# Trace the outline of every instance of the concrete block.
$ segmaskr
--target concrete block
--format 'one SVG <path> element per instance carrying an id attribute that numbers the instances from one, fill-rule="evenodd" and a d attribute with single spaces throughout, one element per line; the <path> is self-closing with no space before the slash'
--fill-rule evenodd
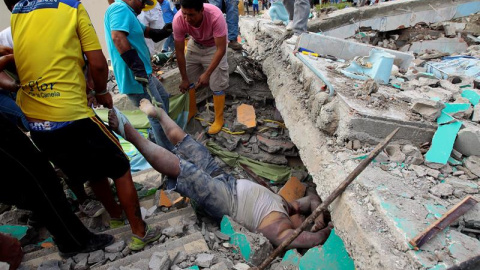
<path id="1" fill-rule="evenodd" d="M 49 260 L 41 263 L 37 269 L 38 270 L 60 270 L 60 261 L 56 260 Z"/>
<path id="2" fill-rule="evenodd" d="M 245 104 L 241 104 L 241 105 L 237 107 L 237 122 L 243 125 L 248 129 L 254 128 L 256 125 L 256 119 L 255 110 L 253 106 Z"/>
<path id="3" fill-rule="evenodd" d="M 256 234 L 249 231 L 229 217 L 225 215 L 222 220 L 220 225 L 222 233 L 230 235 L 230 244 L 234 245 L 239 249 L 241 254 L 245 260 L 255 265 L 259 265 L 272 252 L 273 248 L 271 244 L 267 238 L 260 234 Z"/>
<path id="4" fill-rule="evenodd" d="M 125 241 L 121 240 L 120 240 L 105 248 L 105 251 L 111 253 L 120 252 L 124 249 L 125 245 Z"/>
<path id="5" fill-rule="evenodd" d="M 467 169 L 471 171 L 475 175 L 480 177 L 480 157 L 478 156 L 470 156 L 464 160 L 464 164 Z"/>
<path id="6" fill-rule="evenodd" d="M 443 183 L 441 183 L 437 185 L 430 189 L 430 193 L 431 193 L 436 196 L 441 197 L 447 197 L 452 195 L 454 190 L 453 186 L 452 186 L 449 184 Z"/>
<path id="7" fill-rule="evenodd" d="M 278 140 L 270 139 L 259 134 L 257 136 L 259 148 L 271 154 L 278 154 L 290 156 L 294 155 L 295 151 L 295 145 L 290 141 Z"/>
<path id="8" fill-rule="evenodd" d="M 73 259 L 77 264 L 81 261 L 88 258 L 89 254 L 90 253 L 80 253 L 76 255 L 73 258 Z"/>
<path id="9" fill-rule="evenodd" d="M 94 264 L 99 262 L 105 259 L 105 254 L 103 250 L 99 250 L 92 252 L 89 254 L 88 261 L 89 264 Z"/>
<path id="10" fill-rule="evenodd" d="M 229 269 L 225 263 L 223 262 L 219 262 L 221 263 L 218 263 L 210 267 L 210 270 L 227 270 Z"/>
<path id="11" fill-rule="evenodd" d="M 436 40 L 427 40 L 423 41 L 413 42 L 409 49 L 409 51 L 417 54 L 428 49 L 429 50 L 436 50 L 440 52 L 448 53 L 452 54 L 464 52 L 468 48 L 468 44 L 464 40 L 460 38 L 439 38 Z"/>
<path id="12" fill-rule="evenodd" d="M 291 202 L 292 202 L 305 196 L 306 186 L 300 182 L 300 180 L 296 177 L 292 176 L 286 183 L 279 191 L 278 194 L 283 197 L 286 201 Z"/>
<path id="13" fill-rule="evenodd" d="M 375 48 L 380 48 L 378 47 L 367 44 L 360 43 L 335 37 L 315 34 L 301 34 L 298 47 L 302 47 L 323 55 L 331 55 L 343 60 L 351 60 L 355 57 L 360 56 L 369 56 L 371 51 Z M 386 52 L 395 56 L 394 64 L 404 69 L 407 69 L 410 63 L 414 58 L 411 54 L 400 52 L 395 50 L 385 49 L 381 48 Z"/>
<path id="14" fill-rule="evenodd" d="M 196 257 L 195 264 L 201 267 L 206 268 L 210 267 L 215 257 L 213 254 L 203 253 L 196 255 Z"/>
<path id="15" fill-rule="evenodd" d="M 391 162 L 403 163 L 406 157 L 406 156 L 401 150 L 399 145 L 389 145 L 385 147 L 385 151 L 387 154 Z"/>
<path id="16" fill-rule="evenodd" d="M 149 263 L 149 269 L 154 270 L 168 270 L 170 266 L 171 262 L 171 261 L 167 252 L 163 251 L 164 252 L 155 252 L 151 257 Z"/>
<path id="17" fill-rule="evenodd" d="M 466 127 L 458 132 L 457 138 L 454 145 L 454 148 L 463 155 L 468 156 L 475 155 L 480 156 L 480 128 L 479 126 L 466 123 L 465 124 Z"/>
<path id="18" fill-rule="evenodd" d="M 441 102 L 432 100 L 424 99 L 419 99 L 421 100 L 416 100 L 413 104 L 411 108 L 412 111 L 417 113 L 421 115 L 427 120 L 430 121 L 434 121 L 440 116 L 442 111 L 445 107 L 445 105 Z"/>
<path id="19" fill-rule="evenodd" d="M 89 269 L 88 264 L 88 260 L 89 259 L 85 258 L 80 261 L 74 266 L 74 270 L 85 270 Z"/>

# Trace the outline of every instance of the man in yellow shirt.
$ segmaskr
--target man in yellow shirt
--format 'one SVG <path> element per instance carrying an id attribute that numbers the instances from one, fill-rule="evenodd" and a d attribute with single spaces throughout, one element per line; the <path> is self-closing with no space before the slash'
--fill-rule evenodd
<path id="1" fill-rule="evenodd" d="M 99 199 L 113 218 L 121 219 L 123 209 L 129 221 L 133 234 L 130 250 L 138 250 L 161 236 L 160 228 L 149 228 L 141 217 L 138 198 L 133 183 L 128 159 L 123 152 L 116 137 L 95 114 L 87 101 L 87 92 L 83 69 L 85 62 L 83 56 L 85 54 L 94 84 L 94 94 L 98 103 L 108 108 L 112 108 L 112 99 L 106 88 L 108 68 L 93 26 L 83 5 L 78 0 L 46 0 L 40 1 L 8 0 L 17 3 L 12 10 L 11 23 L 16 65 L 21 87 L 18 93 L 17 102 L 29 121 L 31 137 L 40 150 L 73 181 L 89 181 L 92 188 Z M 115 201 L 107 179 L 112 178 L 116 185 L 120 206 Z"/>

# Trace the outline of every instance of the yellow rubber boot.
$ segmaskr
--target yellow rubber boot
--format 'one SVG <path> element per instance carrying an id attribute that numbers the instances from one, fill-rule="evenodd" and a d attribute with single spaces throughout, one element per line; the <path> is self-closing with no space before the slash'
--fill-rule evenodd
<path id="1" fill-rule="evenodd" d="M 213 95 L 214 104 L 215 120 L 213 124 L 209 127 L 208 134 L 216 134 L 221 131 L 222 128 L 224 123 L 224 116 L 225 98 L 225 94 L 221 95 Z"/>
<path id="2" fill-rule="evenodd" d="M 189 92 L 189 106 L 188 121 L 190 121 L 197 113 L 196 95 L 196 93 L 195 89 L 190 89 Z"/>

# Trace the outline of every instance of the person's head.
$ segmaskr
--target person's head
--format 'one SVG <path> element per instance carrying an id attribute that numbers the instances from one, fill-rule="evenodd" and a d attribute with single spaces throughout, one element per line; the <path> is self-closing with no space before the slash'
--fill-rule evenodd
<path id="1" fill-rule="evenodd" d="M 7 8 L 11 11 L 13 10 L 13 7 L 21 0 L 4 0 L 4 2 Z"/>
<path id="2" fill-rule="evenodd" d="M 183 17 L 187 23 L 195 27 L 199 27 L 200 26 L 203 19 L 203 2 L 198 0 L 181 0 L 180 4 L 181 6 L 181 10 Z"/>
<path id="3" fill-rule="evenodd" d="M 154 4 L 152 0 L 122 0 L 126 3 L 134 10 L 137 15 L 140 14 L 145 7 L 145 5 L 152 5 Z"/>

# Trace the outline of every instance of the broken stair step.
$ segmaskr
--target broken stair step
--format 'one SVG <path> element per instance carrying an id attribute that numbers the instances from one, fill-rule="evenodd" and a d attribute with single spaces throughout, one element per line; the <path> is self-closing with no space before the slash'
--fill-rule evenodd
<path id="1" fill-rule="evenodd" d="M 145 250 L 115 261 L 114 262 L 110 262 L 102 266 L 94 268 L 97 270 L 106 270 L 111 267 L 116 268 L 120 268 L 120 266 L 127 266 L 127 264 L 130 268 L 145 269 L 150 269 L 148 267 L 150 259 L 154 252 L 158 252 L 167 251 L 167 252 L 172 260 L 178 252 L 183 251 L 188 255 L 209 251 L 208 246 L 203 236 L 200 232 L 197 232 L 178 239 L 159 245 L 153 246 L 151 249 Z"/>
<path id="2" fill-rule="evenodd" d="M 195 214 L 194 210 L 189 205 L 188 207 L 177 210 L 170 212 L 161 214 L 151 218 L 147 218 L 145 221 L 150 225 L 159 225 L 162 229 L 168 227 L 176 225 L 182 217 L 188 217 Z M 52 260 L 62 260 L 58 253 L 58 249 L 55 247 L 52 248 L 44 249 L 31 253 L 25 254 L 21 265 L 28 267 L 32 269 L 36 269 L 43 261 Z M 107 230 L 101 233 L 105 233 L 113 235 L 116 239 L 116 241 L 123 240 L 128 241 L 131 234 L 131 230 L 129 224 L 119 228 Z"/>

